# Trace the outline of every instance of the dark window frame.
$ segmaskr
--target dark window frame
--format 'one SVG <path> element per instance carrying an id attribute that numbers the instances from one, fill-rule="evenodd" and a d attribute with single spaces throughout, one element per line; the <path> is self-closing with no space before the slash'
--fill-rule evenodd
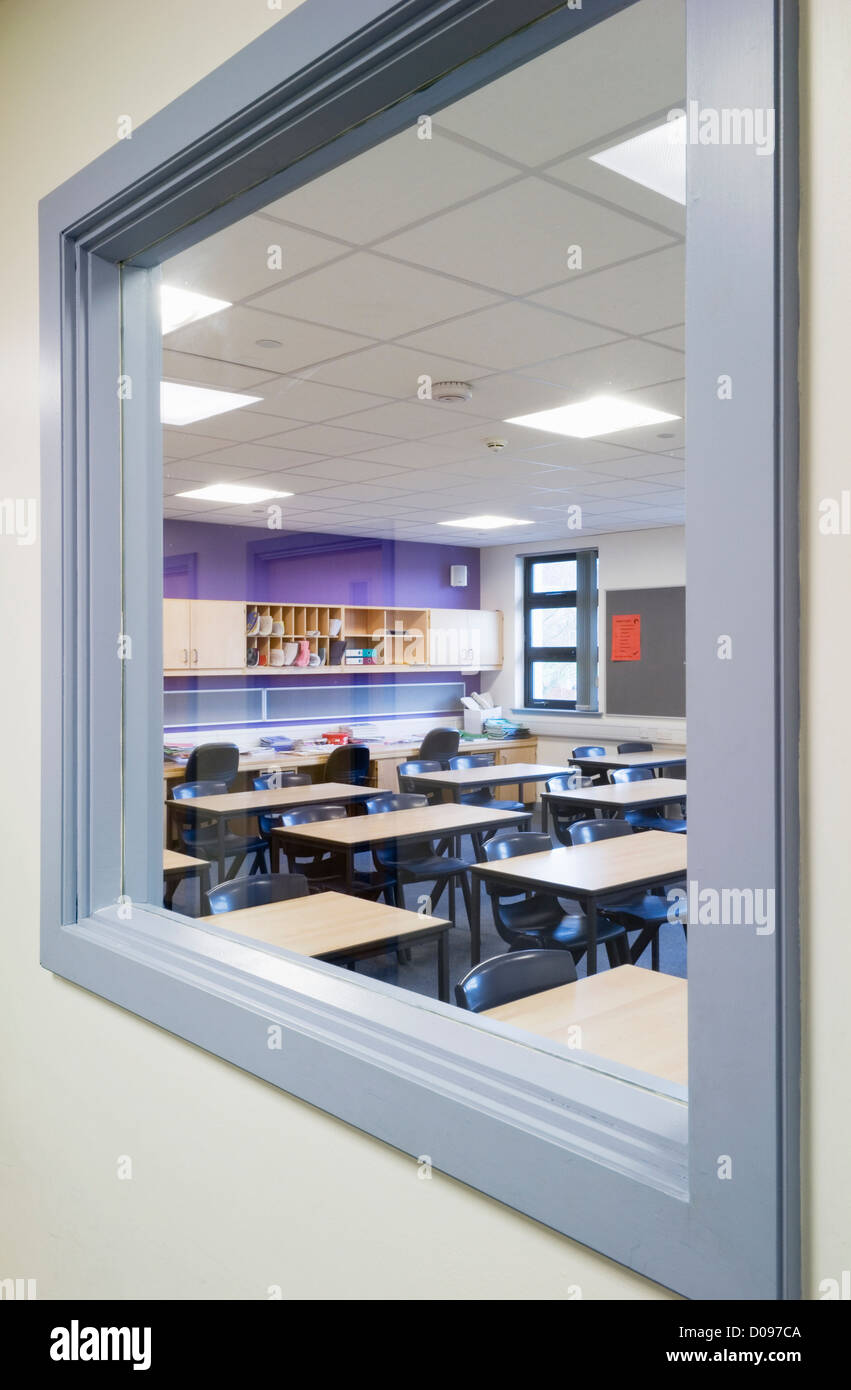
<path id="1" fill-rule="evenodd" d="M 597 616 L 598 608 L 598 550 L 590 547 L 569 551 L 525 556 L 523 562 L 523 621 L 524 643 L 523 666 L 523 699 L 525 708 L 591 711 L 597 711 L 598 669 Z M 533 645 L 531 628 L 533 609 L 576 607 L 576 645 L 572 647 L 542 647 Z M 577 669 L 576 700 L 537 699 L 533 694 L 533 666 L 540 661 L 556 661 L 575 662 Z M 576 561 L 577 585 L 575 590 L 536 591 L 532 588 L 534 568 L 538 564 Z"/>

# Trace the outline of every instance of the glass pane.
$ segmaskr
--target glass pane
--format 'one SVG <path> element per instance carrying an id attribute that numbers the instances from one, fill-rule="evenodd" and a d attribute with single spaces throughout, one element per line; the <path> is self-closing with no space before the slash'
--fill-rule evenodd
<path id="1" fill-rule="evenodd" d="M 576 662 L 534 662 L 533 667 L 533 683 L 532 688 L 533 698 L 537 700 L 549 700 L 572 701 L 576 699 Z"/>
<path id="2" fill-rule="evenodd" d="M 558 560 L 538 563 L 532 565 L 532 591 L 537 593 L 548 592 L 575 591 L 577 579 L 577 560 Z"/>
<path id="3" fill-rule="evenodd" d="M 534 647 L 576 647 L 576 606 L 566 607 L 535 609 L 531 611 L 531 642 Z"/>

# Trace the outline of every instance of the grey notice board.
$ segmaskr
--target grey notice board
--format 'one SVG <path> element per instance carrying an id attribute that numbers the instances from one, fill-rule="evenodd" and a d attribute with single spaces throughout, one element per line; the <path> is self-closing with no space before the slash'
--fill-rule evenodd
<path id="1" fill-rule="evenodd" d="M 606 591 L 606 713 L 620 715 L 685 716 L 685 586 Z M 637 614 L 640 618 L 640 657 L 636 660 L 613 660 L 613 617 Z"/>

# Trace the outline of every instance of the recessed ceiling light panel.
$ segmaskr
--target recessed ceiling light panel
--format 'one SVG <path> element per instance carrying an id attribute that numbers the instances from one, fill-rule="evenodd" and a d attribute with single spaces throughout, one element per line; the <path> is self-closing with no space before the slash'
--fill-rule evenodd
<path id="1" fill-rule="evenodd" d="M 661 125 L 591 156 L 591 160 L 680 204 L 686 204 L 686 115 L 681 115 Z"/>
<path id="2" fill-rule="evenodd" d="M 657 410 L 634 401 L 601 395 L 584 401 L 510 419 L 505 422 L 569 437 L 586 438 L 611 434 L 623 430 L 680 419 L 677 415 Z"/>
<path id="3" fill-rule="evenodd" d="M 177 494 L 179 497 L 234 504 L 249 504 L 261 502 L 273 498 L 290 497 L 292 493 L 234 484 L 214 484 L 198 489 Z"/>
<path id="4" fill-rule="evenodd" d="M 472 517 L 442 521 L 438 524 L 445 526 L 453 526 L 467 529 L 486 530 L 515 526 L 534 524 L 531 521 L 492 515 L 479 515 Z"/>
<path id="5" fill-rule="evenodd" d="M 261 397 L 187 385 L 163 380 L 161 384 L 161 422 L 166 425 L 181 426 L 229 412 L 260 401 Z"/>
<path id="6" fill-rule="evenodd" d="M 181 327 L 209 316 L 231 306 L 231 302 L 215 298 L 182 288 L 171 286 L 161 285 L 161 323 L 163 336 Z"/>

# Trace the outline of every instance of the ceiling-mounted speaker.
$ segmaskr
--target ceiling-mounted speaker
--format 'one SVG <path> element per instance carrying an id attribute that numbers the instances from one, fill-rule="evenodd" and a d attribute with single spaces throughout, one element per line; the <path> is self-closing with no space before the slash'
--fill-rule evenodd
<path id="1" fill-rule="evenodd" d="M 468 582 L 467 577 L 468 569 L 466 565 L 452 565 L 450 568 L 450 583 L 452 587 L 466 587 Z"/>

